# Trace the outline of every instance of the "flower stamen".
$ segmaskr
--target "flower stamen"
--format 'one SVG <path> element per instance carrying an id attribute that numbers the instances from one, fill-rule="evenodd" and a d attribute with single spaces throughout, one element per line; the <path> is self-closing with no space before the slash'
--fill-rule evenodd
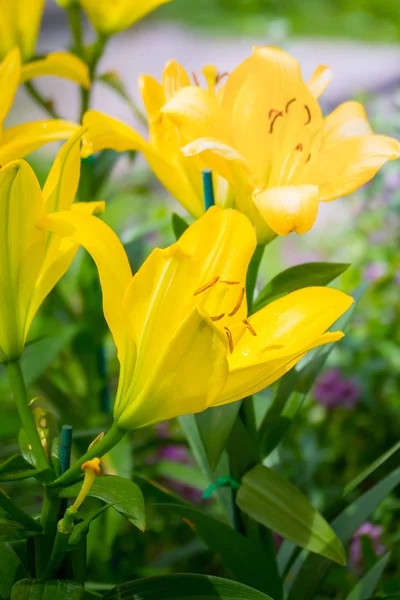
<path id="1" fill-rule="evenodd" d="M 200 85 L 199 81 L 195 72 L 193 70 L 192 75 L 192 76 L 196 86 L 200 87 Z"/>
<path id="2" fill-rule="evenodd" d="M 223 280 L 219 280 L 219 283 L 221 283 L 229 285 L 236 285 L 240 283 L 239 281 L 233 281 Z"/>
<path id="3" fill-rule="evenodd" d="M 229 349 L 231 354 L 233 353 L 234 347 L 233 339 L 231 331 L 226 327 L 224 327 L 224 329 L 226 333 L 227 336 Z"/>
<path id="4" fill-rule="evenodd" d="M 195 296 L 205 291 L 217 283 L 217 282 L 220 278 L 220 276 L 217 276 L 207 283 L 199 288 L 194 292 L 194 296 Z"/>
<path id="5" fill-rule="evenodd" d="M 230 317 L 233 316 L 237 313 L 241 306 L 243 301 L 245 290 L 245 288 L 243 287 L 240 292 L 238 300 L 235 306 L 228 316 Z"/>
<path id="6" fill-rule="evenodd" d="M 299 151 L 303 151 L 303 145 L 304 144 L 300 143 L 295 147 L 295 150 Z"/>
<path id="7" fill-rule="evenodd" d="M 271 122 L 270 127 L 269 133 L 272 134 L 273 132 L 273 128 L 275 123 L 278 118 L 283 116 L 283 113 L 280 111 L 278 111 L 275 115 Z"/>
<path id="8" fill-rule="evenodd" d="M 222 319 L 225 315 L 225 313 L 222 313 L 222 314 L 215 316 L 211 316 L 211 321 L 218 321 Z"/>
<path id="9" fill-rule="evenodd" d="M 311 116 L 311 112 L 308 106 L 306 105 L 304 105 L 305 109 L 307 113 L 307 117 L 308 117 L 306 122 L 305 125 L 308 125 L 311 121 L 312 117 Z"/>
<path id="10" fill-rule="evenodd" d="M 245 326 L 253 336 L 257 336 L 257 334 L 253 327 L 252 326 L 247 319 L 243 319 L 243 321 L 242 321 Z"/>
<path id="11" fill-rule="evenodd" d="M 296 98 L 292 98 L 292 99 L 288 101 L 285 108 L 285 112 L 288 113 L 289 108 L 291 104 L 295 101 L 296 101 Z"/>

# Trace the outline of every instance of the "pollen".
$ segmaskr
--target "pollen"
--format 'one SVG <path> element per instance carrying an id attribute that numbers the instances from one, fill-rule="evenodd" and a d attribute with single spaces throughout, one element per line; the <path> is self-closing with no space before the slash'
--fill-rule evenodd
<path id="1" fill-rule="evenodd" d="M 280 111 L 278 111 L 273 118 L 271 122 L 270 127 L 269 133 L 272 134 L 273 132 L 273 128 L 275 123 L 278 118 L 283 116 L 283 113 Z"/>
<path id="2" fill-rule="evenodd" d="M 228 341 L 229 350 L 231 354 L 232 354 L 234 350 L 234 346 L 232 334 L 228 327 L 224 327 L 224 329 L 226 333 Z"/>
<path id="3" fill-rule="evenodd" d="M 222 314 L 215 316 L 211 316 L 211 321 L 218 321 L 222 319 L 225 315 L 225 313 L 222 313 Z"/>
<path id="4" fill-rule="evenodd" d="M 253 336 L 257 336 L 257 334 L 253 327 L 252 326 L 247 319 L 243 319 L 243 321 L 242 321 L 245 326 Z"/>
<path id="5" fill-rule="evenodd" d="M 285 112 L 288 113 L 289 108 L 292 103 L 296 101 L 296 98 L 294 98 L 290 99 L 287 103 L 285 108 Z"/>
<path id="6" fill-rule="evenodd" d="M 311 116 L 311 112 L 308 106 L 306 105 L 304 105 L 304 107 L 307 113 L 307 122 L 306 120 L 305 125 L 308 125 L 311 121 L 312 117 Z"/>
<path id="7" fill-rule="evenodd" d="M 244 287 L 243 287 L 240 292 L 239 297 L 235 306 L 228 316 L 230 317 L 235 315 L 241 307 L 244 297 L 245 290 Z"/>
<path id="8" fill-rule="evenodd" d="M 220 278 L 220 276 L 217 276 L 210 281 L 199 288 L 194 292 L 194 296 L 195 296 L 205 291 L 217 283 L 217 282 Z"/>
<path id="9" fill-rule="evenodd" d="M 100 467 L 100 462 L 101 462 L 99 458 L 94 458 L 94 459 L 87 461 L 82 465 L 81 470 L 86 471 L 90 470 L 96 475 L 100 475 L 101 470 Z"/>

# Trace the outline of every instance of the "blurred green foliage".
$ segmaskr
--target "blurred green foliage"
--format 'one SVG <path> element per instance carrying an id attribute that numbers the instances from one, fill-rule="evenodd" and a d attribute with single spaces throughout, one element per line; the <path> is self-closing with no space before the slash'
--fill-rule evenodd
<path id="1" fill-rule="evenodd" d="M 302 36 L 323 37 L 346 37 L 352 39 L 371 40 L 385 42 L 393 42 L 400 39 L 400 3 L 396 0 L 197 0 L 193 3 L 186 0 L 175 0 L 159 10 L 158 15 L 179 20 L 209 29 L 217 28 L 227 33 L 236 31 L 261 34 L 272 31 Z"/>

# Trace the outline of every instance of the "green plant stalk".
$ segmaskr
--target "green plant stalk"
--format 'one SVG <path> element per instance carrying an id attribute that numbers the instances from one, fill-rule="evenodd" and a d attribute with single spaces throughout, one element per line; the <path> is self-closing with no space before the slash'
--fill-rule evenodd
<path id="1" fill-rule="evenodd" d="M 26 90 L 31 97 L 44 111 L 48 113 L 51 118 L 55 119 L 59 119 L 60 117 L 55 110 L 53 106 L 53 102 L 43 97 L 32 82 L 29 81 L 24 84 Z"/>
<path id="2" fill-rule="evenodd" d="M 119 428 L 114 423 L 113 425 L 103 438 L 98 442 L 87 452 L 67 471 L 56 480 L 49 485 L 49 487 L 64 487 L 76 481 L 81 474 L 81 466 L 87 461 L 97 457 L 100 458 L 120 442 L 127 432 Z"/>
<path id="3" fill-rule="evenodd" d="M 4 491 L 0 489 L 0 506 L 16 521 L 20 523 L 30 531 L 34 531 L 41 532 L 42 528 L 39 522 L 35 520 L 21 509 L 8 497 Z"/>
<path id="4" fill-rule="evenodd" d="M 57 530 L 57 523 L 59 519 L 60 508 L 62 501 L 49 490 L 45 488 L 40 521 L 43 529 L 43 536 L 37 539 L 36 548 L 35 564 L 36 566 L 36 576 L 40 577 L 43 574 L 47 567 L 49 559 L 50 551 L 53 546 Z"/>
<path id="5" fill-rule="evenodd" d="M 82 28 L 81 9 L 79 4 L 72 4 L 66 8 L 68 22 L 72 35 L 73 43 L 72 50 L 78 57 L 83 58 L 84 51 L 83 46 L 83 35 Z"/>
<path id="6" fill-rule="evenodd" d="M 72 508 L 67 509 L 63 518 L 58 522 L 56 535 L 52 551 L 46 568 L 41 578 L 45 580 L 51 579 L 56 577 L 57 573 L 61 566 L 66 552 L 67 551 L 69 539 L 74 526 L 73 524 L 77 511 L 71 507 Z"/>
<path id="7" fill-rule="evenodd" d="M 260 266 L 262 259 L 264 254 L 265 246 L 261 245 L 257 245 L 253 255 L 250 262 L 247 274 L 246 287 L 246 293 L 248 308 L 248 312 L 249 316 L 252 312 L 252 308 L 254 299 L 254 294 Z"/>
<path id="8" fill-rule="evenodd" d="M 13 361 L 6 363 L 5 367 L 12 391 L 16 401 L 23 428 L 27 436 L 28 440 L 36 459 L 38 469 L 43 470 L 49 467 L 48 460 L 40 439 L 36 426 L 32 412 L 29 406 L 29 400 L 19 358 Z"/>
<path id="9" fill-rule="evenodd" d="M 99 35 L 96 42 L 93 47 L 92 54 L 87 62 L 89 69 L 89 74 L 91 85 L 89 89 L 81 88 L 81 108 L 80 121 L 81 121 L 86 111 L 89 109 L 92 90 L 98 64 L 104 52 L 108 39 L 108 37 Z"/>

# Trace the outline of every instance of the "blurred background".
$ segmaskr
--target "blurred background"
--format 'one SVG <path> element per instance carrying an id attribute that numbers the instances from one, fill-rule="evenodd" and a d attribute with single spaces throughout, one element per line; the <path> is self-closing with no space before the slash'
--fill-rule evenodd
<path id="1" fill-rule="evenodd" d="M 352 265 L 334 284 L 345 291 L 362 293 L 355 317 L 308 398 L 299 418 L 274 457 L 285 474 L 306 493 L 315 506 L 324 511 L 348 482 L 399 440 L 400 424 L 400 252 L 400 163 L 389 163 L 370 184 L 353 195 L 321 206 L 317 224 L 309 234 L 278 239 L 268 247 L 261 271 L 261 285 L 286 267 L 310 261 L 346 262 Z M 159 78 L 167 60 L 175 58 L 190 72 L 199 73 L 202 66 L 211 62 L 222 71 L 230 71 L 250 53 L 252 45 L 275 44 L 289 51 L 300 61 L 306 81 L 318 64 L 327 64 L 334 70 L 334 80 L 321 100 L 325 114 L 345 99 L 363 100 L 375 132 L 400 137 L 400 0 L 175 0 L 129 30 L 113 38 L 100 65 L 100 72 L 117 71 L 138 104 L 137 76 L 144 72 Z M 147 574 L 184 570 L 221 574 L 221 566 L 183 523 L 150 508 L 148 533 L 140 537 L 109 510 L 92 535 L 93 579 L 116 582 Z M 106 220 L 119 234 L 136 268 L 155 245 L 164 246 L 172 241 L 171 209 L 185 216 L 178 204 L 157 183 L 142 158 L 124 157 L 116 165 L 111 182 L 101 190 L 101 199 L 107 200 Z M 86 369 L 71 362 L 71 348 L 84 354 L 91 337 L 60 330 L 59 343 L 35 360 L 31 382 L 38 394 L 50 395 L 63 422 L 82 419 L 82 403 L 88 431 L 96 432 L 96 396 L 104 403 L 104 388 L 85 383 Z M 135 435 L 133 456 L 126 447 L 120 449 L 113 468 L 129 473 L 138 469 L 167 484 L 181 496 L 201 504 L 205 484 L 192 459 L 177 423 Z M 383 590 L 387 594 L 400 590 L 400 496 L 391 494 L 352 544 L 349 569 L 334 569 L 321 598 L 344 598 L 362 569 L 387 547 L 393 551 Z M 39 43 L 39 54 L 69 47 L 70 38 L 64 11 L 49 0 Z M 84 295 L 82 254 L 61 283 L 58 294 L 48 300 L 42 319 L 55 326 L 63 312 L 56 300 L 65 295 Z M 53 99 L 62 116 L 75 119 L 78 112 L 78 93 L 73 84 L 48 78 L 36 84 L 47 98 Z M 128 104 L 100 83 L 95 88 L 93 106 L 144 131 Z M 4 382 L 1 377 L 3 436 L 12 440 L 19 425 Z M 46 118 L 21 89 L 9 122 Z M 50 146 L 30 159 L 42 177 L 47 172 L 54 150 Z M 364 484 L 367 488 L 398 464 L 398 452 Z M 81 319 L 102 319 L 99 305 Z M 111 363 L 110 381 L 114 382 L 118 367 L 110 349 Z M 109 540 L 110 554 L 99 548 L 99 540 Z M 87 40 L 92 33 L 87 25 Z"/>

